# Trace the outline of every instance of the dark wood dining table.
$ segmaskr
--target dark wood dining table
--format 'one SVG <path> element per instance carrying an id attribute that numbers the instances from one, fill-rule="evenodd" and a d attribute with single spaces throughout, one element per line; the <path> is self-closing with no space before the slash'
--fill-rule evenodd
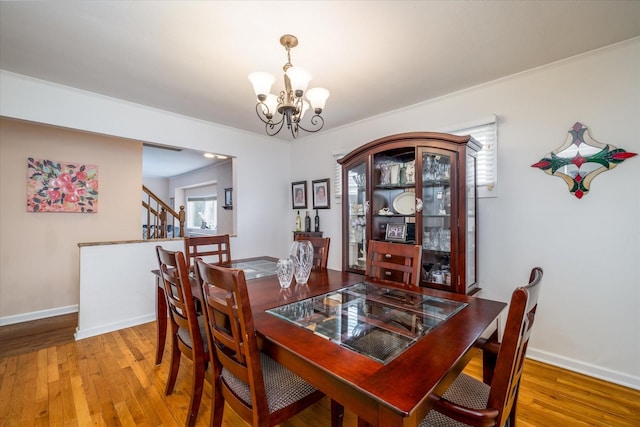
<path id="1" fill-rule="evenodd" d="M 417 426 L 430 409 L 429 393 L 443 393 L 473 356 L 472 348 L 482 335 L 496 329 L 498 317 L 505 307 L 505 303 L 431 289 L 384 284 L 430 296 L 466 303 L 465 307 L 431 330 L 386 364 L 345 347 L 271 313 L 267 310 L 364 282 L 364 276 L 334 270 L 312 271 L 307 284 L 303 286 L 292 284 L 288 290 L 281 290 L 276 275 L 247 281 L 255 326 L 263 351 L 372 425 L 382 427 Z"/>
<path id="2" fill-rule="evenodd" d="M 432 289 L 410 287 L 398 284 L 366 282 L 369 284 L 402 289 L 433 297 L 465 303 L 465 307 L 427 333 L 387 363 L 383 363 L 339 344 L 266 311 L 364 282 L 364 276 L 330 269 L 312 271 L 307 284 L 302 286 L 293 283 L 288 289 L 281 289 L 276 274 L 252 275 L 247 285 L 256 330 L 263 351 L 370 424 L 382 427 L 417 426 L 431 408 L 428 396 L 432 393 L 442 394 L 473 356 L 472 350 L 480 337 L 491 333 L 497 326 L 497 318 L 506 306 L 506 303 Z M 158 340 L 156 363 L 161 362 L 166 336 L 167 316 L 158 316 Z M 166 301 L 163 288 L 158 281 L 157 313 L 166 313 Z M 233 261 L 233 266 L 241 266 L 244 261 L 276 260 L 270 256 Z M 192 292 L 199 300 L 203 293 L 192 279 Z M 159 278 L 157 269 L 154 273 Z"/>

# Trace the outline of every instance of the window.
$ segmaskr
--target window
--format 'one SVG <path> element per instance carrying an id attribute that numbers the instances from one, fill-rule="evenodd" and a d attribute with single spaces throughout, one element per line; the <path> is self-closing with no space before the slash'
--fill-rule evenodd
<path id="1" fill-rule="evenodd" d="M 478 197 L 497 197 L 497 120 L 495 115 L 489 118 L 450 132 L 457 135 L 470 135 L 475 139 L 483 146 L 482 150 L 478 153 L 477 170 L 477 183 Z"/>
<path id="2" fill-rule="evenodd" d="M 334 190 L 335 198 L 338 199 L 337 203 L 341 203 L 342 194 L 342 165 L 337 162 L 340 159 L 344 157 L 345 153 L 334 153 L 333 156 L 336 161 L 334 172 Z"/>
<path id="3" fill-rule="evenodd" d="M 201 197 L 187 197 L 186 216 L 186 228 L 215 229 L 217 228 L 217 198 L 214 196 L 205 196 Z"/>

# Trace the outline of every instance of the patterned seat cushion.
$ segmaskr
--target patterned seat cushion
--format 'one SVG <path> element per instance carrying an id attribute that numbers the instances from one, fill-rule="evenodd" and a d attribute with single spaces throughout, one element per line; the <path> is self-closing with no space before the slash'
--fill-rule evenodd
<path id="1" fill-rule="evenodd" d="M 205 354 L 208 350 L 208 343 L 206 333 L 207 333 L 205 321 L 204 316 L 198 316 L 197 320 L 199 325 L 200 332 L 203 342 L 203 346 Z M 178 333 L 179 338 L 188 346 L 192 349 L 192 340 L 188 329 L 184 328 L 179 328 Z"/>
<path id="2" fill-rule="evenodd" d="M 268 405 L 270 414 L 277 411 L 313 393 L 317 390 L 294 373 L 278 363 L 262 352 L 260 354 L 262 370 L 265 386 Z M 248 384 L 241 381 L 226 369 L 223 369 L 222 376 L 225 381 L 234 392 L 244 401 L 251 405 L 251 393 Z"/>
<path id="3" fill-rule="evenodd" d="M 460 374 L 442 397 L 459 405 L 475 409 L 485 409 L 488 401 L 490 386 L 465 374 Z M 431 410 L 420 424 L 420 427 L 467 427 L 467 425 L 453 420 L 434 410 Z"/>

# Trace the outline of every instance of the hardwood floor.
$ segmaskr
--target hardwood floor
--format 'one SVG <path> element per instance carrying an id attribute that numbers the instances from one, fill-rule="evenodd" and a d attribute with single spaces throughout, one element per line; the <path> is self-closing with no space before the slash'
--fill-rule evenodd
<path id="1" fill-rule="evenodd" d="M 78 341 L 73 341 L 73 332 L 63 326 L 57 329 L 57 325 L 76 324 L 74 318 L 60 317 L 0 328 L 0 426 L 84 426 L 88 425 L 123 426 L 184 426 L 189 399 L 190 362 L 184 358 L 174 393 L 168 397 L 164 395 L 169 356 L 168 345 L 162 365 L 154 366 L 155 348 L 155 323 L 150 323 Z M 521 386 L 518 411 L 519 427 L 595 426 L 640 426 L 640 392 L 533 361 L 527 360 Z M 282 425 L 286 427 L 317 427 L 330 425 L 329 399 L 325 399 Z M 208 426 L 210 410 L 211 387 L 206 383 L 197 426 Z M 247 426 L 228 408 L 224 417 L 224 426 Z M 475 357 L 465 371 L 479 378 L 481 374 L 481 357 Z M 354 413 L 346 411 L 344 426 L 351 427 L 358 425 Z"/>
<path id="2" fill-rule="evenodd" d="M 56 345 L 73 342 L 75 330 L 78 324 L 78 313 L 72 313 L 54 317 L 0 327 L 0 358 L 6 357 L 45 348 Z"/>

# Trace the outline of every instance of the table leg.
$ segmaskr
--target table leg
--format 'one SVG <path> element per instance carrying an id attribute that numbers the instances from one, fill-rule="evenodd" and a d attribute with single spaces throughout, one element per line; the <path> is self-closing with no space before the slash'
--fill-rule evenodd
<path id="1" fill-rule="evenodd" d="M 331 427 L 343 427 L 344 411 L 344 407 L 332 399 L 331 400 Z"/>
<path id="2" fill-rule="evenodd" d="M 166 340 L 167 322 L 167 307 L 166 296 L 163 288 L 160 284 L 160 280 L 156 279 L 157 291 L 157 304 L 156 308 L 157 310 L 156 314 L 157 322 L 157 339 L 156 360 L 155 362 L 158 366 L 162 361 Z"/>

